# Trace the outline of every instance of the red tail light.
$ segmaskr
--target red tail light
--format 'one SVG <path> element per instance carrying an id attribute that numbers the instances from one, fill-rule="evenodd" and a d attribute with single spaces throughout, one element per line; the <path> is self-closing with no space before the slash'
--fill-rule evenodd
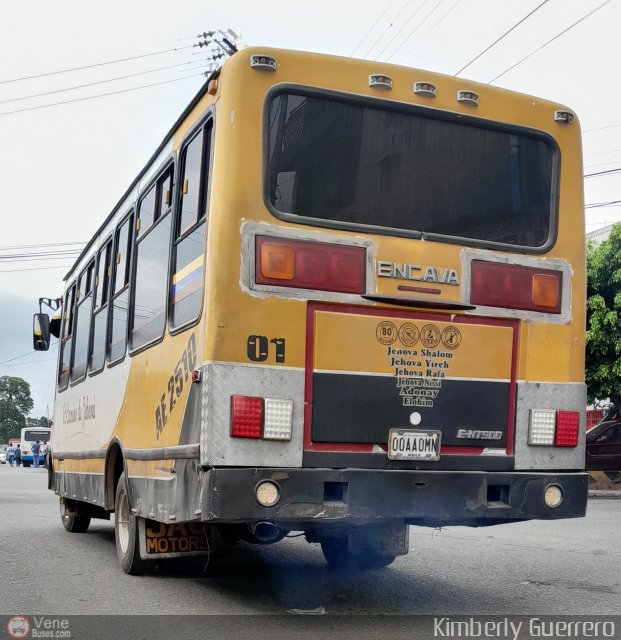
<path id="1" fill-rule="evenodd" d="M 561 312 L 562 273 L 559 271 L 534 268 L 508 264 L 473 260 L 472 268 L 471 302 L 478 305 L 535 311 L 557 314 Z"/>
<path id="2" fill-rule="evenodd" d="M 364 248 L 312 242 L 282 239 L 258 236 L 256 240 L 256 253 L 255 280 L 258 284 L 273 285 L 296 288 L 361 294 L 366 292 L 366 252 Z"/>
<path id="3" fill-rule="evenodd" d="M 576 447 L 578 443 L 579 427 L 579 420 L 580 416 L 579 412 L 565 411 L 556 411 L 556 429 L 554 446 L 559 447 Z"/>
<path id="4" fill-rule="evenodd" d="M 233 395 L 231 398 L 231 436 L 236 437 L 251 438 L 260 439 L 262 434 L 263 416 L 263 399 L 260 397 L 254 397 Z"/>

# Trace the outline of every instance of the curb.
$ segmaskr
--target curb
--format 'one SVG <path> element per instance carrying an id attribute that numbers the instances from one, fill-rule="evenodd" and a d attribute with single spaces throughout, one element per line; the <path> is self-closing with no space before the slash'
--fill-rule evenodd
<path id="1" fill-rule="evenodd" d="M 615 490 L 589 490 L 588 495 L 589 500 L 596 499 L 621 500 L 621 491 Z"/>

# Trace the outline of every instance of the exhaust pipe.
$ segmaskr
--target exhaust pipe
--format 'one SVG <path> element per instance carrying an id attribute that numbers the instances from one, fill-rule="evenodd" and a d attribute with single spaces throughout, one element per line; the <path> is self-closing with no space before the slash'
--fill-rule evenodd
<path id="1" fill-rule="evenodd" d="M 285 531 L 280 530 L 274 523 L 266 521 L 262 521 L 257 523 L 249 523 L 248 528 L 250 533 L 256 542 L 260 544 L 268 544 L 276 542 L 282 539 L 285 535 Z"/>

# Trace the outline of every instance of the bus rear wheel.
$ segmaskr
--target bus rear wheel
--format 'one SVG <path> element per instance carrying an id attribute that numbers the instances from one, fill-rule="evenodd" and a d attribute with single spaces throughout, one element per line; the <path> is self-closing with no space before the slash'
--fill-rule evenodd
<path id="1" fill-rule="evenodd" d="M 63 514 L 63 505 L 61 501 L 61 520 L 66 531 L 73 533 L 83 533 L 87 531 L 91 521 L 91 517 L 78 515 L 74 516 L 68 516 Z"/>
<path id="2" fill-rule="evenodd" d="M 118 559 L 124 572 L 131 575 L 138 575 L 144 572 L 146 562 L 140 558 L 138 524 L 137 517 L 131 513 L 129 494 L 125 472 L 123 472 L 119 479 L 116 491 L 115 504 L 115 539 Z"/>
<path id="3" fill-rule="evenodd" d="M 336 569 L 373 569 L 382 568 L 387 566 L 394 562 L 396 556 L 392 555 L 381 555 L 369 553 L 358 555 L 352 554 L 349 548 L 347 537 L 339 537 L 337 538 L 327 538 L 321 541 L 321 549 L 326 560 L 330 567 Z"/>

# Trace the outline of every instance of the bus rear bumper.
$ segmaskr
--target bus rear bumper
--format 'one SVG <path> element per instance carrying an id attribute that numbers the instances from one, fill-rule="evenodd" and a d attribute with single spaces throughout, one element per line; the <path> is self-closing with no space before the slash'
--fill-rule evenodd
<path id="1" fill-rule="evenodd" d="M 557 519 L 585 516 L 588 492 L 588 474 L 583 472 L 548 473 L 518 472 L 488 472 L 334 469 L 213 468 L 205 471 L 201 507 L 202 521 L 228 523 L 262 521 L 276 522 L 283 528 L 295 529 L 296 525 L 312 526 L 334 523 L 347 523 L 358 525 L 399 520 L 411 524 L 432 526 L 453 525 L 482 526 L 529 519 Z M 267 481 L 277 486 L 280 496 L 275 506 L 267 507 L 260 505 L 256 496 L 257 486 Z M 556 507 L 547 506 L 545 498 L 546 489 L 556 486 L 548 492 L 548 498 L 562 498 Z"/>

